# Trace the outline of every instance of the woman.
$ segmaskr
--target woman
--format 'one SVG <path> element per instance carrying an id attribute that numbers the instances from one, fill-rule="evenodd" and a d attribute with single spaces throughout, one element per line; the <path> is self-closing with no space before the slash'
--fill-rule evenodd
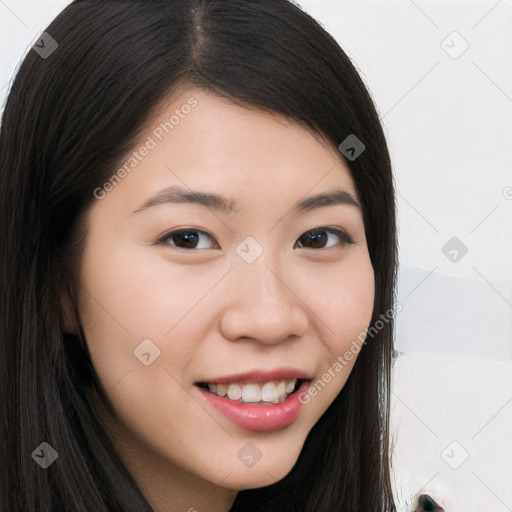
<path id="1" fill-rule="evenodd" d="M 396 258 L 395 208 L 391 166 L 385 140 L 372 100 L 347 56 L 317 22 L 287 0 L 228 1 L 202 0 L 119 1 L 76 0 L 53 21 L 21 65 L 6 103 L 0 136 L 2 267 L 1 335 L 2 443 L 1 510 L 244 511 L 393 511 L 388 448 L 389 396 Z"/>

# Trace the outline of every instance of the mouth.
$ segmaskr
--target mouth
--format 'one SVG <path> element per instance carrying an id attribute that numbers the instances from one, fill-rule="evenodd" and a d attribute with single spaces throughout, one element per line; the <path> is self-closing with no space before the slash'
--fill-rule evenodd
<path id="1" fill-rule="evenodd" d="M 248 430 L 266 432 L 281 429 L 295 422 L 305 404 L 300 399 L 301 395 L 306 392 L 313 378 L 309 375 L 294 369 L 279 369 L 274 371 L 255 371 L 223 377 L 213 377 L 209 380 L 196 382 L 195 386 L 204 401 L 205 408 L 211 407 L 222 414 L 229 420 Z"/>
<path id="2" fill-rule="evenodd" d="M 297 392 L 306 379 L 290 378 L 292 379 L 271 380 L 263 382 L 232 382 L 228 383 L 212 382 L 199 382 L 195 384 L 205 391 L 223 398 L 242 403 L 257 405 L 261 405 L 278 404 L 283 402 L 289 397 Z"/>

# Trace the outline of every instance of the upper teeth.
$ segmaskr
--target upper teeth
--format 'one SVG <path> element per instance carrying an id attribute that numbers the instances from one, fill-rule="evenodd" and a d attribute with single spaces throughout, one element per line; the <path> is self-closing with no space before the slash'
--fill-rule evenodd
<path id="1" fill-rule="evenodd" d="M 250 403 L 266 402 L 267 403 L 279 403 L 285 400 L 287 395 L 293 392 L 296 385 L 297 379 L 288 379 L 290 380 L 273 381 L 262 384 L 252 383 L 242 384 L 238 383 L 222 384 L 209 383 L 208 386 L 209 391 L 222 397 L 226 396 L 230 399 Z"/>

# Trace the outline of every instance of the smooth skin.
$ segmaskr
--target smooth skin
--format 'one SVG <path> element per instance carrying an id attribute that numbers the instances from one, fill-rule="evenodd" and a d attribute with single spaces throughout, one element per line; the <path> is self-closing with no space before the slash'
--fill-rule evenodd
<path id="1" fill-rule="evenodd" d="M 257 432 L 240 427 L 211 406 L 194 383 L 240 372 L 291 367 L 310 373 L 317 382 L 370 323 L 374 299 L 374 275 L 368 251 L 361 208 L 348 204 L 336 204 L 294 213 L 294 203 L 316 194 L 340 188 L 357 200 L 357 193 L 348 169 L 337 149 L 306 128 L 282 116 L 236 105 L 198 89 L 187 89 L 166 100 L 140 136 L 142 146 L 150 135 L 159 143 L 101 199 L 95 199 L 88 213 L 88 232 L 78 276 L 78 308 L 92 362 L 117 415 L 114 419 L 98 406 L 98 410 L 129 471 L 156 512 L 187 511 L 228 512 L 239 490 L 267 486 L 287 476 L 297 459 L 307 435 L 343 387 L 356 360 L 354 356 L 301 411 L 297 419 L 286 427 L 270 432 Z M 139 210 L 147 200 L 171 185 L 225 196 L 237 202 L 237 210 L 230 213 L 195 203 L 166 203 Z M 153 131 L 192 97 L 198 102 L 159 142 Z M 160 355 L 146 366 L 133 353 L 146 338 L 159 348 Z M 260 461 L 248 468 L 236 454 L 250 441 L 261 453 Z M 236 250 L 249 235 L 258 243 L 248 246 L 251 252 L 260 247 L 263 252 L 250 264 Z M 77 333 L 66 297 L 67 331 Z M 354 242 L 350 243 L 326 228 L 341 228 Z M 184 227 L 193 232 L 185 239 L 169 234 Z M 307 233 L 317 228 L 316 238 Z"/>

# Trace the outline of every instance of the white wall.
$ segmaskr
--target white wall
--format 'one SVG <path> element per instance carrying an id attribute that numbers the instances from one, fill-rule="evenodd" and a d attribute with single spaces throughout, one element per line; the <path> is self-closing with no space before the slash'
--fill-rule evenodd
<path id="1" fill-rule="evenodd" d="M 510 483 L 512 479 L 512 417 L 512 0 L 459 1 L 407 0 L 301 0 L 302 7 L 322 23 L 355 62 L 374 97 L 386 131 L 395 172 L 398 195 L 400 242 L 399 300 L 404 309 L 398 314 L 396 348 L 402 353 L 395 365 L 393 415 L 396 443 L 395 468 L 398 482 L 396 491 L 405 509 L 410 508 L 411 495 L 421 489 L 432 492 L 451 511 L 503 512 L 512 510 Z M 0 17 L 2 52 L 0 64 L 0 100 L 2 104 L 16 63 L 54 16 L 70 2 L 62 0 L 3 0 L 0 4 Z M 450 466 L 443 451 L 454 439 L 459 443 L 447 451 L 458 458 L 461 445 L 470 456 L 457 470 Z M 486 424 L 485 429 L 473 438 L 479 427 Z"/>

